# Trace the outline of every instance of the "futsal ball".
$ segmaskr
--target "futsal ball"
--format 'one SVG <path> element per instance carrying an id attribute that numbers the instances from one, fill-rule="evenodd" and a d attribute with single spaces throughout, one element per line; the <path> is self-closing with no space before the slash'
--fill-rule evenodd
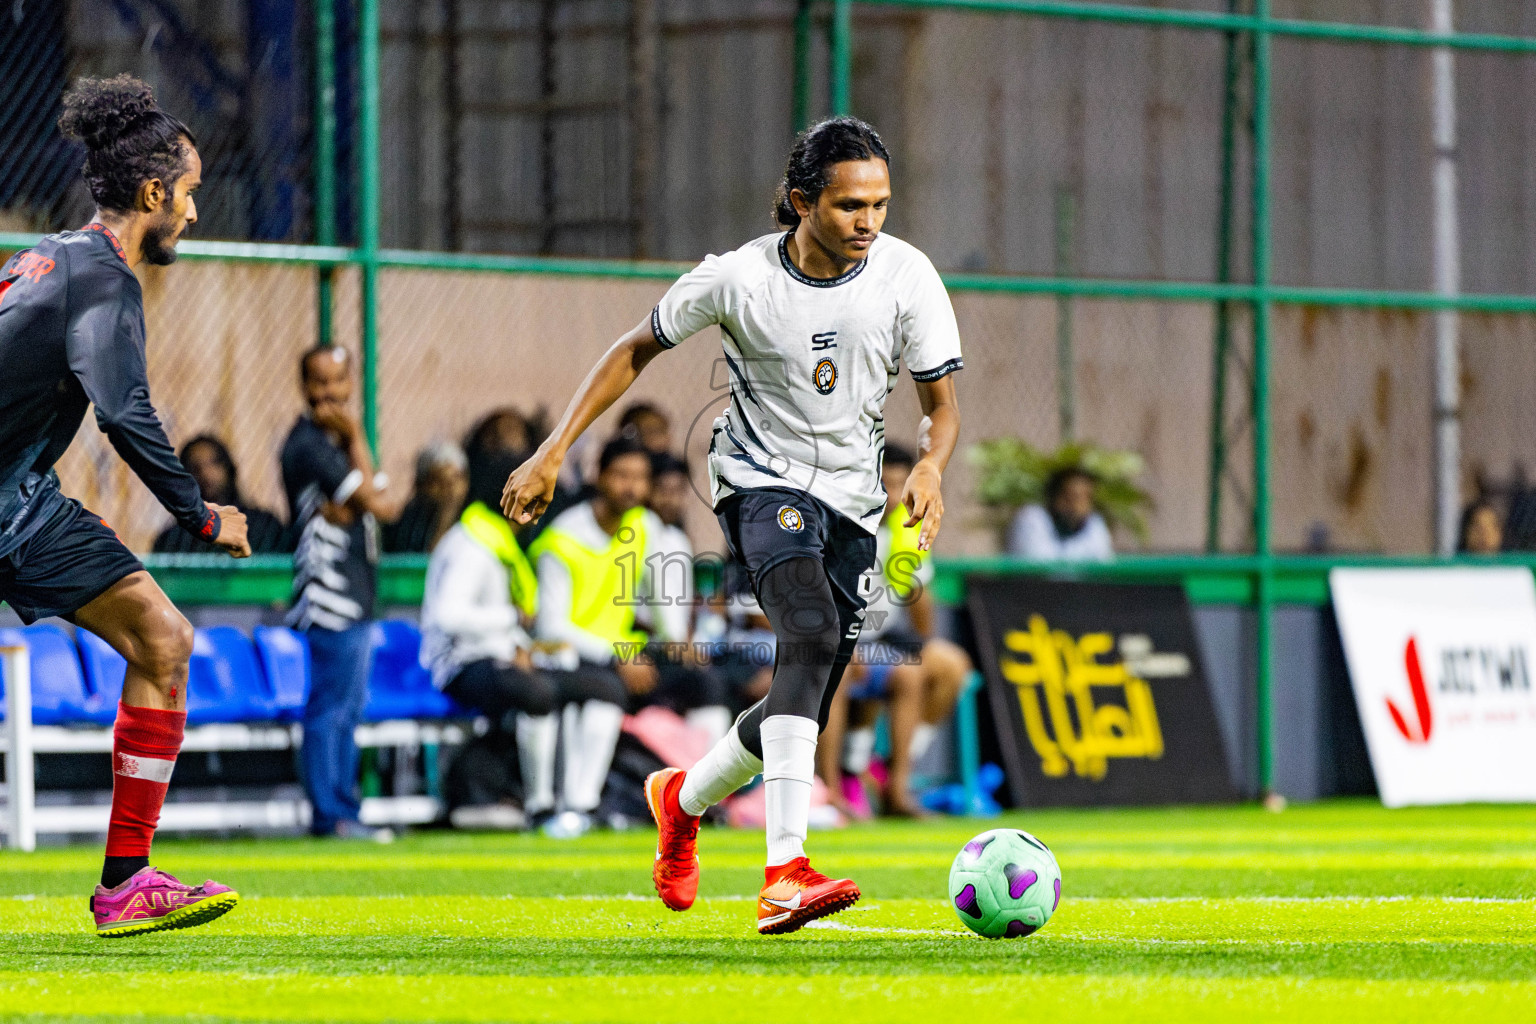
<path id="1" fill-rule="evenodd" d="M 976 836 L 956 855 L 949 876 L 949 895 L 960 921 L 973 931 L 987 938 L 1014 938 L 1028 936 L 1044 926 L 1059 905 L 1061 893 L 1061 872 L 1054 856 L 1044 843 L 1027 833 L 1013 829 L 995 829 Z"/>

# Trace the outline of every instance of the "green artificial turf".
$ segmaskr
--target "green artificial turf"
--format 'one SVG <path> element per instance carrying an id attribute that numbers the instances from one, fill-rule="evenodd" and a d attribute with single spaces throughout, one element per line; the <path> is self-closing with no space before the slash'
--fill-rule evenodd
<path id="1" fill-rule="evenodd" d="M 1352 800 L 1269 813 L 1254 807 L 1101 811 L 1039 811 L 988 821 L 886 824 L 813 835 L 810 848 L 818 868 L 859 880 L 866 898 L 854 909 L 788 937 L 757 937 L 752 898 L 761 883 L 761 834 L 705 830 L 701 902 L 685 915 L 667 912 L 649 891 L 652 833 L 604 834 L 566 843 L 528 837 L 422 833 L 389 847 L 304 841 L 161 842 L 155 862 L 189 881 L 212 876 L 240 889 L 245 902 L 225 918 L 199 929 L 103 942 L 91 935 L 84 902 L 99 864 L 95 847 L 0 854 L 0 1017 L 18 1020 L 558 1021 L 799 1022 L 1176 1021 L 1183 1022 L 1536 1021 L 1536 813 L 1529 806 L 1385 810 Z M 1053 845 L 1065 875 L 1063 905 L 1044 931 L 1026 940 L 986 941 L 965 932 L 944 897 L 952 855 L 973 833 L 1002 824 L 1028 828 Z"/>

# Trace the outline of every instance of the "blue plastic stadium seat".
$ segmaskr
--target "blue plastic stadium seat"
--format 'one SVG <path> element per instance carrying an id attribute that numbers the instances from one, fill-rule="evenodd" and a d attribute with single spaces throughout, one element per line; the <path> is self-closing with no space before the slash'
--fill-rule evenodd
<path id="1" fill-rule="evenodd" d="M 93 720 L 102 725 L 111 725 L 115 720 L 117 705 L 121 697 L 126 667 L 126 661 L 103 640 L 82 627 L 76 631 L 79 660 L 83 668 L 86 687 L 91 695 L 95 713 Z"/>
<path id="2" fill-rule="evenodd" d="M 196 629 L 187 690 L 188 724 L 251 722 L 271 722 L 277 717 L 277 704 L 259 663 L 251 640 L 231 625 Z"/>
<path id="3" fill-rule="evenodd" d="M 370 672 L 368 701 L 363 718 L 372 722 L 395 719 L 456 717 L 464 712 L 433 686 L 430 675 L 418 662 L 422 635 L 414 624 L 401 620 L 384 620 L 374 623 L 372 630 L 373 659 Z"/>
<path id="4" fill-rule="evenodd" d="M 24 643 L 29 648 L 33 723 L 39 725 L 81 724 L 94 722 L 97 711 L 84 678 L 74 644 L 64 629 L 51 623 L 42 623 L 18 629 L 14 628 L 0 629 L 0 644 Z M 4 704 L 0 704 L 1 717 Z"/>
<path id="5" fill-rule="evenodd" d="M 254 631 L 253 641 L 270 689 L 276 701 L 277 717 L 279 721 L 294 721 L 300 719 L 308 696 L 311 674 L 308 643 L 305 635 L 284 627 L 257 626 Z"/>
<path id="6" fill-rule="evenodd" d="M 195 631 L 187 690 L 188 724 L 273 721 L 277 715 L 277 705 L 250 640 L 232 626 L 218 626 Z M 124 659 L 104 641 L 83 628 L 76 633 L 87 685 L 98 709 L 98 720 L 110 725 L 121 696 L 126 665 Z"/>

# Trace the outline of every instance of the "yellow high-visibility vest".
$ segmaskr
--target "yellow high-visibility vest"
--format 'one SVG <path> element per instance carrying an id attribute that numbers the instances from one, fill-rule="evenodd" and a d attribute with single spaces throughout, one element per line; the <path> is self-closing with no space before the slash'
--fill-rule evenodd
<path id="1" fill-rule="evenodd" d="M 889 536 L 889 550 L 880 568 L 894 595 L 902 599 L 907 598 L 913 589 L 915 572 L 929 554 L 918 549 L 922 523 L 909 527 L 904 526 L 909 514 L 904 505 L 898 504 L 887 517 L 883 525 Z"/>
<path id="2" fill-rule="evenodd" d="M 537 610 L 537 576 L 517 541 L 511 524 L 505 517 L 481 502 L 473 502 L 464 510 L 460 521 L 470 536 L 496 556 L 508 570 L 511 600 L 526 616 L 533 616 Z"/>
<path id="3" fill-rule="evenodd" d="M 639 600 L 639 582 L 647 549 L 644 507 L 636 507 L 623 515 L 618 530 L 604 550 L 593 550 L 554 523 L 531 545 L 530 552 L 536 559 L 547 553 L 559 558 L 566 566 L 572 578 L 572 604 L 570 615 L 572 624 L 590 634 L 612 643 L 644 643 L 647 634 L 635 628 L 636 611 Z"/>

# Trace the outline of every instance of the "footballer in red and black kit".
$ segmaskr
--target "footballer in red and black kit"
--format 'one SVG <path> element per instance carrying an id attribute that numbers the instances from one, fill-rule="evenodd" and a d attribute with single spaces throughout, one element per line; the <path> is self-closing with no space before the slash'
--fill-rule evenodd
<path id="1" fill-rule="evenodd" d="M 202 176 L 192 132 L 156 106 L 148 85 L 124 75 L 110 80 L 80 80 L 65 97 L 60 131 L 85 145 L 84 177 L 98 208 L 92 222 L 80 230 L 51 235 L 8 259 L 0 273 L 0 536 L 0 596 L 26 623 L 55 614 L 91 630 L 124 656 L 127 663 L 114 731 L 112 804 L 102 877 L 90 901 L 98 935 L 112 937 L 202 924 L 227 912 L 240 898 L 231 888 L 210 881 L 190 886 L 149 865 L 150 845 L 183 736 L 192 628 L 104 520 L 61 492 L 53 466 L 68 448 L 90 406 L 115 449 L 183 529 L 240 558 L 249 554 L 245 518 L 236 508 L 206 504 L 194 479 L 178 460 L 149 398 L 142 292 L 133 267 L 173 262 L 176 242 L 197 217 L 192 195 Z"/>
<path id="2" fill-rule="evenodd" d="M 0 594 L 25 621 L 71 613 L 142 566 L 101 519 L 61 493 L 53 466 L 70 445 L 90 405 L 112 445 L 186 532 L 205 540 L 218 539 L 220 515 L 205 505 L 196 482 L 178 460 L 150 401 L 146 365 L 146 341 L 141 289 L 115 236 L 102 224 L 94 223 L 81 230 L 52 235 L 12 257 L 0 272 L 0 359 L 7 371 L 0 378 Z"/>

